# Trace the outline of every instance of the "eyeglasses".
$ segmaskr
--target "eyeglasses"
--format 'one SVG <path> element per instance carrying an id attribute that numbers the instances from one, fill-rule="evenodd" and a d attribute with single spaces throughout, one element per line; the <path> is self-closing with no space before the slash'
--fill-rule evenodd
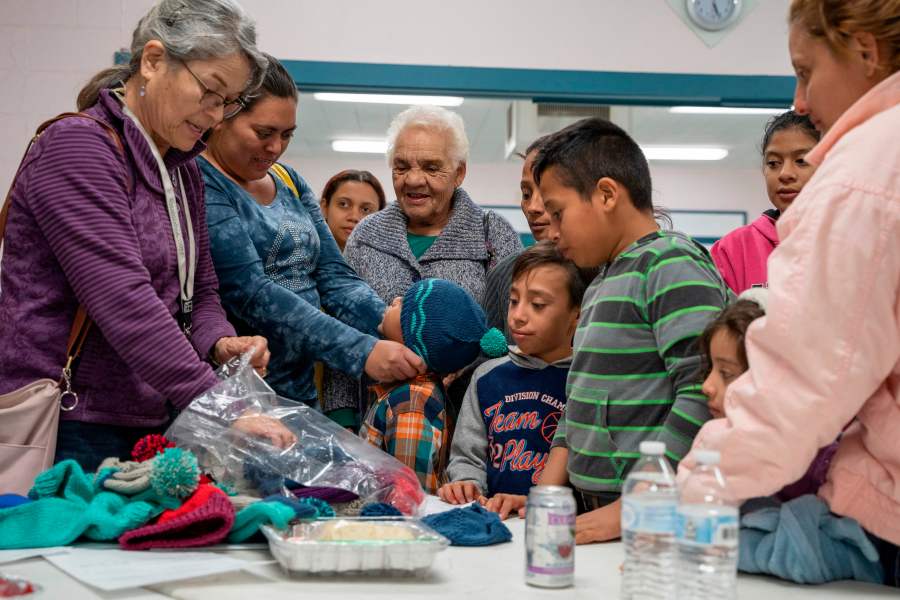
<path id="1" fill-rule="evenodd" d="M 190 68 L 184 61 L 180 61 L 184 67 L 195 80 L 201 88 L 202 94 L 200 101 L 201 106 L 205 109 L 217 110 L 221 108 L 223 111 L 223 119 L 229 119 L 245 108 L 245 103 L 243 99 L 239 97 L 230 101 L 220 94 L 210 89 Z"/>

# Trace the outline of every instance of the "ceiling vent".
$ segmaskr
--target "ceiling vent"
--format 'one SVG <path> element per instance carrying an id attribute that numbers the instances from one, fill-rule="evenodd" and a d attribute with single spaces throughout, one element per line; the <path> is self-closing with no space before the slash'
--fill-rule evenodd
<path id="1" fill-rule="evenodd" d="M 571 118 L 578 119 L 595 117 L 607 120 L 610 118 L 610 107 L 606 105 L 562 103 L 537 103 L 537 116 L 540 118 Z"/>

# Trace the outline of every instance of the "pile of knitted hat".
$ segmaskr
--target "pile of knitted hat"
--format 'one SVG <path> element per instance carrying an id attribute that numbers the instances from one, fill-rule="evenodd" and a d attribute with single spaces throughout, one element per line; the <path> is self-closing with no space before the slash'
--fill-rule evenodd
<path id="1" fill-rule="evenodd" d="M 334 515 L 328 505 L 316 499 L 283 499 L 279 497 L 245 500 L 239 512 L 229 496 L 200 473 L 196 458 L 192 453 L 173 447 L 162 436 L 140 440 L 133 453 L 134 461 L 104 460 L 96 475 L 86 474 L 78 463 L 72 460 L 62 461 L 38 476 L 27 498 L 6 498 L 0 508 L 0 548 L 46 547 L 71 544 L 80 538 L 96 541 L 118 540 L 124 549 L 178 548 L 208 545 L 223 541 L 240 542 L 249 538 L 265 523 L 284 529 L 292 519 Z"/>
<path id="2" fill-rule="evenodd" d="M 510 541 L 512 537 L 510 530 L 504 525 L 497 514 L 489 511 L 476 503 L 466 507 L 426 516 L 421 521 L 450 540 L 452 546 L 486 546 Z"/>

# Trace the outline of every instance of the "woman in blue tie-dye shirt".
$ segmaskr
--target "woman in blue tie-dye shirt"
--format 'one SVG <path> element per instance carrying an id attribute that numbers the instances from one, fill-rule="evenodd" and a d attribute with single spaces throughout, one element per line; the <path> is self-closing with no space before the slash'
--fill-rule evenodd
<path id="1" fill-rule="evenodd" d="M 269 56 L 270 66 L 258 94 L 244 101 L 244 109 L 215 128 L 199 161 L 206 187 L 206 206 L 211 248 L 223 304 L 237 330 L 266 335 L 272 353 L 267 380 L 279 395 L 313 405 L 317 401 L 312 368 L 317 360 L 355 377 L 363 373 L 382 381 L 412 378 L 424 368 L 420 359 L 401 344 L 378 339 L 378 331 L 386 306 L 344 261 L 309 185 L 291 169 L 275 163 L 288 146 L 296 127 L 297 92 L 293 80 L 281 64 Z"/>

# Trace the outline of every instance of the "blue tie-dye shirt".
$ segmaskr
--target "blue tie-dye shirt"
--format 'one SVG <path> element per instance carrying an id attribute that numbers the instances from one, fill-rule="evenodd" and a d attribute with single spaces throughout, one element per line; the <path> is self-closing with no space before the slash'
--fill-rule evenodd
<path id="1" fill-rule="evenodd" d="M 315 403 L 316 392 L 313 380 L 313 362 L 319 361 L 353 376 L 359 376 L 374 345 L 385 305 L 346 263 L 322 216 L 315 196 L 308 184 L 292 170 L 288 170 L 300 194 L 300 199 L 275 176 L 276 197 L 270 205 L 262 206 L 248 193 L 201 157 L 198 161 L 206 184 L 206 207 L 212 257 L 219 280 L 222 303 L 239 333 L 244 335 L 257 334 L 267 338 L 272 355 L 266 380 L 281 396 L 311 404 Z"/>

